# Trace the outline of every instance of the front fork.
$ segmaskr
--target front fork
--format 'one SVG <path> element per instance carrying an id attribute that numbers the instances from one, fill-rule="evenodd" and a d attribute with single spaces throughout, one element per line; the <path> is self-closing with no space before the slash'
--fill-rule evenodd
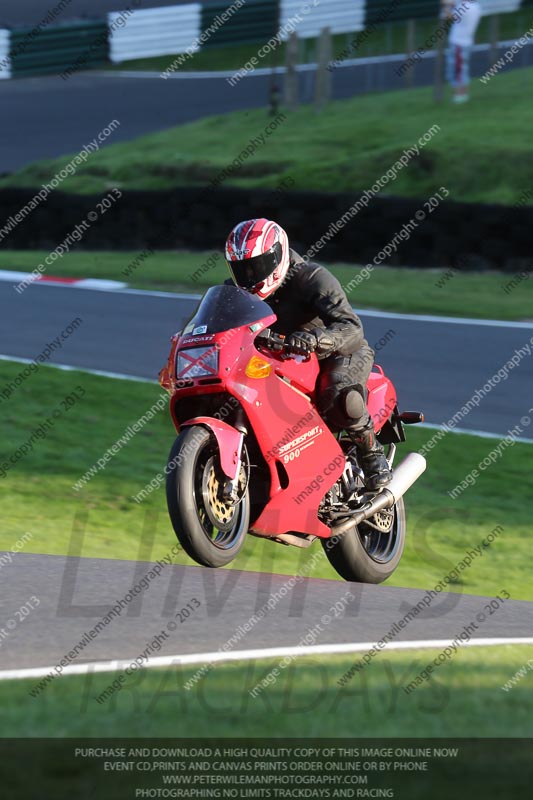
<path id="1" fill-rule="evenodd" d="M 234 427 L 240 434 L 239 441 L 237 447 L 237 464 L 235 478 L 226 480 L 222 489 L 222 498 L 228 505 L 236 505 L 239 501 L 239 487 L 240 475 L 243 462 L 242 455 L 244 439 L 248 432 L 243 421 L 242 411 L 239 409 Z"/>

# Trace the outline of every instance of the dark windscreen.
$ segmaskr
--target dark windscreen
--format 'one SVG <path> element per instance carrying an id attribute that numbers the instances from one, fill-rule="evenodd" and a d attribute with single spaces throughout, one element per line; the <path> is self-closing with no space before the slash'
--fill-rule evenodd
<path id="1" fill-rule="evenodd" d="M 272 315 L 273 311 L 268 304 L 247 292 L 232 285 L 222 285 L 210 288 L 204 296 L 194 315 L 185 326 L 183 334 L 190 334 L 199 327 L 205 326 L 205 330 L 198 333 L 216 333 L 256 322 Z"/>

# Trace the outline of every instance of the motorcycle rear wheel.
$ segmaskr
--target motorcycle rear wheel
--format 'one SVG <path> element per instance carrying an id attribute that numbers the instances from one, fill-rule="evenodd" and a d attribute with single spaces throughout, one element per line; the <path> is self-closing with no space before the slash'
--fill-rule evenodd
<path id="1" fill-rule="evenodd" d="M 226 479 L 221 470 L 217 441 L 209 430 L 201 426 L 192 426 L 179 433 L 170 452 L 167 467 L 166 493 L 168 510 L 175 533 L 182 547 L 191 558 L 201 565 L 215 568 L 225 566 L 235 558 L 244 544 L 250 517 L 250 500 L 243 467 L 240 484 L 244 492 L 236 505 L 232 506 L 220 499 L 220 485 Z"/>
<path id="2" fill-rule="evenodd" d="M 375 530 L 363 522 L 358 527 L 354 524 L 352 529 L 335 539 L 321 539 L 322 545 L 330 563 L 341 577 L 348 581 L 362 583 L 379 584 L 391 576 L 400 562 L 405 544 L 406 530 L 406 517 L 403 499 L 401 497 L 393 507 L 394 519 L 390 533 L 383 533 Z"/>

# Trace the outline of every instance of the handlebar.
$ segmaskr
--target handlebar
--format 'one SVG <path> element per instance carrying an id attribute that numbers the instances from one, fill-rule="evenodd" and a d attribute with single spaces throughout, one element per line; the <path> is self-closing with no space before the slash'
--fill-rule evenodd
<path id="1" fill-rule="evenodd" d="M 256 337 L 256 342 L 270 350 L 279 351 L 285 348 L 285 335 L 275 333 L 268 328 L 267 328 Z"/>
<path id="2" fill-rule="evenodd" d="M 307 361 L 311 358 L 308 352 L 305 353 L 296 348 L 289 347 L 285 342 L 285 335 L 276 333 L 267 328 L 256 337 L 256 343 L 271 351 L 280 353 L 283 360 L 295 356 L 305 356 L 304 360 Z"/>

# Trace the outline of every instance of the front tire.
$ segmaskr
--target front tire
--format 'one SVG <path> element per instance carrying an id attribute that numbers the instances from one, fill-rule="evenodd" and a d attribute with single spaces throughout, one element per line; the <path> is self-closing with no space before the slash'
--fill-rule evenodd
<path id="1" fill-rule="evenodd" d="M 390 577 L 400 562 L 405 544 L 406 528 L 406 518 L 403 497 L 393 506 L 394 520 L 390 532 L 379 532 L 364 522 L 338 537 L 336 542 L 334 538 L 321 540 L 328 560 L 341 577 L 348 581 L 375 584 L 381 583 Z"/>
<path id="2" fill-rule="evenodd" d="M 217 441 L 209 430 L 201 426 L 192 426 L 183 430 L 176 439 L 169 455 L 167 470 L 166 492 L 169 515 L 178 540 L 189 556 L 199 564 L 209 567 L 221 567 L 227 565 L 236 557 L 243 545 L 249 525 L 250 513 L 250 503 L 245 472 L 242 467 L 239 487 L 243 490 L 237 505 L 232 506 L 220 498 L 220 488 L 225 479 L 221 469 Z"/>

